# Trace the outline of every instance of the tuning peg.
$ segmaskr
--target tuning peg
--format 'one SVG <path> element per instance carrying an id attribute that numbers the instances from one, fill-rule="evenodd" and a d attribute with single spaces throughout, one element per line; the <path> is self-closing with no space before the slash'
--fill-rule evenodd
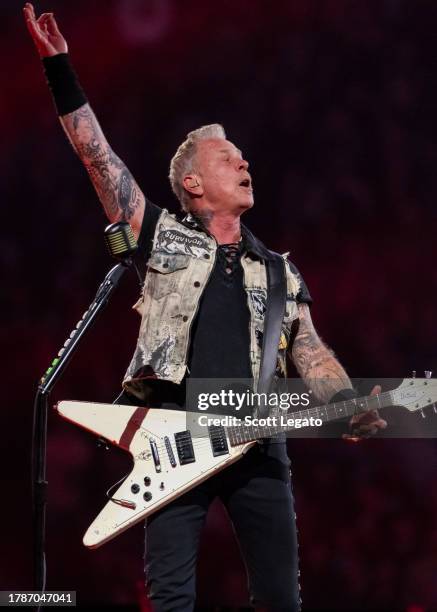
<path id="1" fill-rule="evenodd" d="M 416 370 L 413 370 L 412 373 L 412 378 L 415 378 L 416 376 Z"/>
<path id="2" fill-rule="evenodd" d="M 422 418 L 426 418 L 426 416 L 422 408 L 420 411 L 420 415 L 421 413 Z"/>
<path id="3" fill-rule="evenodd" d="M 425 378 L 430 379 L 432 376 L 432 371 L 425 370 L 424 375 L 425 373 Z"/>

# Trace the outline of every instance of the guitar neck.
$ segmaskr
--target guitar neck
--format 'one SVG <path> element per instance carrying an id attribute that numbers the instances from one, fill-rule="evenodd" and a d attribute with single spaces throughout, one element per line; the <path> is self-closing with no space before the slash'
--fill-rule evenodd
<path id="1" fill-rule="evenodd" d="M 283 432 L 296 431 L 296 420 L 300 421 L 302 427 L 308 427 L 316 418 L 324 423 L 336 421 L 358 413 L 393 406 L 392 392 L 389 391 L 378 395 L 368 396 L 337 402 L 290 413 L 281 410 L 267 418 L 262 420 L 266 424 L 245 424 L 243 420 L 241 425 L 229 426 L 225 427 L 232 447 L 248 442 L 276 435 Z"/>

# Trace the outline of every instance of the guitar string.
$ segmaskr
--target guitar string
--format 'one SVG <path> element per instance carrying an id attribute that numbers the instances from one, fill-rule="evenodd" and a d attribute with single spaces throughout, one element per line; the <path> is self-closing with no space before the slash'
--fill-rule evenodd
<path id="1" fill-rule="evenodd" d="M 172 466 L 168 454 L 167 448 L 160 438 L 158 437 L 148 436 L 153 438 L 157 446 L 160 458 L 161 468 L 171 474 L 172 470 L 181 465 Z M 193 449 L 195 452 L 195 459 L 200 460 L 204 457 L 211 459 L 211 439 L 205 435 L 205 438 L 201 440 L 197 439 Z M 228 434 L 226 440 L 230 448 L 228 458 L 232 456 L 231 450 L 252 443 L 263 437 L 271 437 L 273 432 L 269 432 L 264 436 L 258 436 L 257 438 L 243 441 L 232 444 L 229 438 L 230 430 L 236 427 L 226 427 Z M 387 398 L 392 402 L 394 394 L 390 391 L 374 396 L 367 396 L 378 401 L 379 407 L 381 398 Z M 321 410 L 325 409 L 325 414 L 327 417 L 327 406 L 317 407 L 303 411 L 307 416 L 305 417 L 313 416 L 309 413 L 316 411 L 316 414 L 320 417 Z M 132 471 L 123 482 L 120 488 L 121 489 L 129 477 L 136 472 L 141 471 L 141 466 L 138 462 L 137 456 L 133 456 L 137 460 Z M 337 415 L 333 418 L 326 418 L 323 423 L 337 420 L 341 418 Z M 219 467 L 220 462 L 216 462 L 210 467 Z M 142 427 L 140 429 L 147 434 L 149 431 Z M 288 413 L 288 416 L 301 413 Z M 156 475 L 159 479 L 160 472 L 156 472 Z M 368 401 L 366 398 L 365 402 L 368 407 Z M 173 444 L 172 446 L 173 454 L 174 454 Z M 255 426 L 246 426 L 248 428 Z M 337 408 L 333 409 L 337 412 Z M 292 427 L 289 431 L 293 429 Z"/>
<path id="2" fill-rule="evenodd" d="M 288 413 L 283 417 L 287 416 L 291 418 L 295 415 L 299 414 L 299 418 L 304 418 L 317 417 L 322 419 L 323 423 L 331 422 L 343 418 L 342 416 L 338 416 L 337 408 L 334 408 L 335 404 L 329 405 L 324 406 L 320 406 L 293 413 Z M 255 440 L 274 436 L 282 432 L 293 431 L 297 429 L 290 426 L 289 428 L 285 427 L 281 427 L 279 431 L 275 432 L 270 431 L 262 432 L 263 426 L 254 426 L 241 424 L 241 427 L 245 427 L 245 431 L 244 435 L 249 432 L 250 439 L 241 441 L 235 440 L 236 444 L 230 446 L 238 446 Z M 157 446 L 158 451 L 167 456 L 168 452 L 164 442 L 158 437 L 154 437 L 153 434 L 149 437 L 153 438 Z M 381 398 L 391 399 L 391 391 L 373 396 L 368 396 L 368 397 L 378 401 L 378 405 Z M 200 445 L 207 445 L 210 450 L 211 446 L 210 437 L 205 434 L 204 439 L 197 442 L 196 447 L 198 450 Z M 323 418 L 322 411 L 324 411 L 326 417 L 328 413 L 328 407 L 335 410 L 335 414 L 334 418 Z M 230 429 L 233 430 L 238 429 L 238 425 L 225 427 L 228 431 L 228 435 L 227 440 L 231 434 Z M 255 427 L 261 435 L 257 436 L 255 432 L 249 430 Z M 147 432 L 149 431 L 142 427 L 142 431 Z M 304 417 L 300 416 L 302 411 L 305 415 Z M 304 429 L 308 429 L 308 425 L 301 428 Z M 364 400 L 367 405 L 369 400 Z"/>
<path id="3" fill-rule="evenodd" d="M 182 467 L 180 464 L 173 467 L 171 464 L 167 448 L 160 438 L 151 436 L 156 444 L 158 451 L 162 470 L 166 470 L 169 474 L 177 467 Z M 196 460 L 200 461 L 204 458 L 211 459 L 211 442 L 210 438 L 206 436 L 200 440 L 195 438 L 196 442 L 193 449 Z M 228 458 L 232 456 L 231 451 L 241 446 L 252 443 L 263 437 L 271 437 L 273 432 L 269 432 L 264 436 L 260 436 L 257 438 L 232 444 L 229 438 L 229 427 L 228 430 L 228 435 L 226 440 L 228 444 L 229 450 Z M 135 463 L 136 471 L 141 470 L 141 466 L 137 463 Z M 324 422 L 331 422 L 338 419 L 337 418 L 324 420 Z M 385 395 L 391 398 L 391 393 L 390 392 L 383 394 L 379 396 Z M 217 462 L 210 467 L 217 467 L 221 464 Z M 148 430 L 141 427 L 141 430 L 148 434 Z M 176 454 L 174 453 L 173 442 L 172 447 L 173 453 L 176 460 Z M 160 472 L 156 472 L 157 477 L 159 480 Z M 317 407 L 318 413 L 322 407 Z M 315 408 L 308 410 L 316 410 Z M 133 474 L 134 470 L 130 473 Z M 245 427 L 250 428 L 250 426 Z"/>

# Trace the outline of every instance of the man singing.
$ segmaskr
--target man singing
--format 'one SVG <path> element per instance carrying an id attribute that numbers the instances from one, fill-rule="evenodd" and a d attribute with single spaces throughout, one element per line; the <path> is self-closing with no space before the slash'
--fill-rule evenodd
<path id="1" fill-rule="evenodd" d="M 248 162 L 217 123 L 191 131 L 170 162 L 170 182 L 184 212 L 178 217 L 148 201 L 128 169 L 110 147 L 71 66 L 66 43 L 51 12 L 36 18 L 32 4 L 23 7 L 28 29 L 42 59 L 46 75 L 62 125 L 72 145 L 84 165 L 110 221 L 128 220 L 138 241 L 140 253 L 147 265 L 143 294 L 136 306 L 142 317 L 137 345 L 123 382 L 125 400 L 142 405 L 174 401 L 188 377 L 253 379 L 255 386 L 259 376 L 267 287 L 266 263 L 272 254 L 240 221 L 241 215 L 255 204 Z M 260 609 L 296 612 L 300 607 L 295 517 L 285 441 L 273 438 L 251 448 L 244 458 L 182 496 L 149 518 L 146 527 L 146 573 L 150 599 L 156 612 L 187 612 L 193 610 L 195 599 L 195 569 L 199 537 L 210 503 L 219 495 L 231 519 L 246 564 L 252 604 Z M 311 298 L 301 275 L 284 255 L 287 289 L 287 298 L 278 353 L 277 376 L 286 377 L 286 354 L 291 357 L 301 377 L 320 403 L 355 396 L 346 372 L 315 332 L 309 311 Z M 358 436 L 374 433 L 386 424 L 374 411 L 351 419 Z"/>

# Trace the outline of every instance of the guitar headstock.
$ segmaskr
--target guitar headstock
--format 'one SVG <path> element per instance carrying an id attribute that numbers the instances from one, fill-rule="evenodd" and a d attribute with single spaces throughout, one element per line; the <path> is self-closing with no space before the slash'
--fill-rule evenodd
<path id="1" fill-rule="evenodd" d="M 432 371 L 425 371 L 425 378 L 416 378 L 414 370 L 412 378 L 404 379 L 400 385 L 395 389 L 391 391 L 393 404 L 403 406 L 411 412 L 415 412 L 433 404 L 437 403 L 437 379 L 431 378 Z M 436 411 L 435 405 L 433 410 Z"/>

